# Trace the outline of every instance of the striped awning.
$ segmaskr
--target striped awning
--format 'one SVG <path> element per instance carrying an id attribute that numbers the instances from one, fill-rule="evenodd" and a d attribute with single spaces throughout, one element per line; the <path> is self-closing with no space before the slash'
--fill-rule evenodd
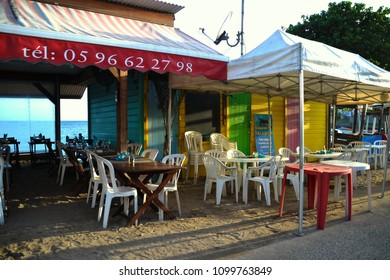
<path id="1" fill-rule="evenodd" d="M 45 62 L 56 65 L 71 64 L 82 67 L 93 65 L 103 69 L 114 67 L 124 70 L 133 69 L 143 72 L 152 71 L 160 73 L 189 74 L 193 76 L 202 75 L 210 79 L 221 80 L 226 80 L 228 58 L 193 38 L 176 28 L 119 17 L 27 0 L 1 0 L 0 13 L 0 60 L 5 61 L 19 59 L 32 63 Z"/>

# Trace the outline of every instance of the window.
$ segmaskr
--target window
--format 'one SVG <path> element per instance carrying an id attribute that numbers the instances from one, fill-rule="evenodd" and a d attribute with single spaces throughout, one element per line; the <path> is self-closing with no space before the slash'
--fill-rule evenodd
<path id="1" fill-rule="evenodd" d="M 194 130 L 195 131 L 199 131 L 203 136 L 203 140 L 208 140 L 211 133 L 216 132 L 220 132 L 220 98 L 219 94 L 212 93 L 208 93 L 192 92 L 187 91 L 185 99 L 186 119 L 186 131 Z"/>

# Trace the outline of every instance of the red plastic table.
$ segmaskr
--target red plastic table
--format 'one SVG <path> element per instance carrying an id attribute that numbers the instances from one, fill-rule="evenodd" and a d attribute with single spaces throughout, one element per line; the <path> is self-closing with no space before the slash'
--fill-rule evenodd
<path id="1" fill-rule="evenodd" d="M 330 165 L 318 163 L 305 163 L 303 166 L 304 174 L 307 174 L 308 204 L 309 209 L 314 209 L 314 202 L 316 187 L 317 185 L 317 229 L 324 229 L 325 225 L 326 213 L 329 191 L 329 185 L 330 177 L 337 176 L 346 176 L 347 181 L 346 194 L 346 216 L 348 220 L 351 220 L 351 216 L 352 194 L 353 190 L 352 185 L 352 172 L 351 168 L 342 166 Z M 284 175 L 280 203 L 279 216 L 281 217 L 283 213 L 284 200 L 285 196 L 286 182 L 287 173 L 292 172 L 299 172 L 300 169 L 299 164 L 287 164 L 284 169 Z"/>

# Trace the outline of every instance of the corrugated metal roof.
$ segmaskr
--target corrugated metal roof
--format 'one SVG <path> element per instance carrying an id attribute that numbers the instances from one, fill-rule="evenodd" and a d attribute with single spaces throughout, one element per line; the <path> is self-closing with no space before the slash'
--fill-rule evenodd
<path id="1" fill-rule="evenodd" d="M 24 97 L 43 98 L 47 97 L 32 83 L 17 81 L 0 81 L 0 97 Z M 81 99 L 87 87 L 82 85 L 60 84 L 60 93 L 61 99 Z M 38 84 L 54 96 L 55 87 L 55 83 L 45 82 L 41 82 Z"/>
<path id="2" fill-rule="evenodd" d="M 122 4 L 135 7 L 142 8 L 165 13 L 174 14 L 178 12 L 184 8 L 184 6 L 181 6 L 174 4 L 162 1 L 154 0 L 106 0 L 109 2 L 119 3 Z"/>

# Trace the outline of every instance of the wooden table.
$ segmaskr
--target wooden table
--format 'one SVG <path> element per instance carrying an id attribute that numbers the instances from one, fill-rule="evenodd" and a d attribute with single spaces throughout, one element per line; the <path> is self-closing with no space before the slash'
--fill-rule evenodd
<path id="1" fill-rule="evenodd" d="M 106 157 L 112 163 L 120 181 L 125 185 L 134 186 L 147 195 L 147 198 L 143 204 L 127 224 L 127 226 L 134 225 L 136 220 L 143 214 L 148 207 L 151 207 L 152 202 L 157 206 L 164 211 L 164 212 L 170 219 L 174 219 L 175 215 L 158 199 L 158 194 L 162 191 L 164 187 L 174 175 L 181 168 L 180 166 L 172 165 L 146 159 L 136 159 L 134 166 L 126 161 L 122 161 L 116 160 L 112 157 Z M 147 184 L 153 175 L 158 175 L 161 174 L 167 174 L 157 189 L 152 192 L 145 186 Z M 142 182 L 139 178 L 142 177 Z"/>
<path id="2" fill-rule="evenodd" d="M 351 168 L 344 166 L 330 165 L 319 163 L 305 163 L 303 166 L 304 172 L 308 178 L 307 186 L 308 190 L 308 209 L 314 209 L 314 202 L 316 187 L 318 188 L 317 203 L 317 229 L 324 229 L 325 225 L 326 213 L 329 191 L 329 185 L 330 177 L 337 176 L 345 176 L 347 184 L 346 191 L 346 203 L 345 210 L 347 219 L 351 221 L 352 199 L 352 194 L 353 190 L 352 185 L 352 172 Z M 300 164 L 286 164 L 284 171 L 284 175 L 280 203 L 279 216 L 281 217 L 283 213 L 284 200 L 285 196 L 287 173 L 290 172 L 300 172 Z"/>
<path id="3" fill-rule="evenodd" d="M 50 161 L 50 156 L 48 152 L 51 148 L 51 145 L 55 143 L 51 141 L 50 142 L 50 138 L 45 138 L 39 139 L 31 138 L 29 142 L 28 142 L 30 150 L 31 163 L 33 164 L 36 162 L 38 155 L 38 154 L 47 155 L 48 161 Z M 43 145 L 44 147 L 44 151 L 37 152 L 37 146 L 39 145 Z"/>

